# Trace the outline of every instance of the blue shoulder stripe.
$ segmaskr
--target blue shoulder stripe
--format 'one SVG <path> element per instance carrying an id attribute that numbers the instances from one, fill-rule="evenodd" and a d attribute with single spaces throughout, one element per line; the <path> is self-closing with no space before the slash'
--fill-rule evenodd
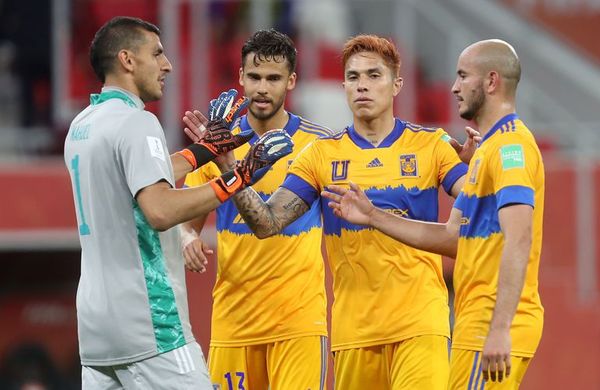
<path id="1" fill-rule="evenodd" d="M 329 136 L 331 133 L 326 132 L 321 130 L 305 128 L 305 127 L 301 125 L 298 129 L 306 133 L 316 135 L 320 137 Z"/>
<path id="2" fill-rule="evenodd" d="M 427 132 L 433 132 L 437 131 L 438 128 L 426 127 L 422 127 L 424 126 L 420 125 L 408 122 L 405 122 L 405 128 L 410 130 L 414 132 L 424 131 Z"/>
<path id="3" fill-rule="evenodd" d="M 344 128 L 343 130 L 336 132 L 332 132 L 332 134 L 327 136 L 323 136 L 319 138 L 323 140 L 328 139 L 338 140 L 340 139 L 345 135 L 347 134 L 348 130 L 348 128 Z"/>
<path id="4" fill-rule="evenodd" d="M 317 124 L 313 122 L 307 120 L 301 117 L 300 128 L 305 129 L 319 131 L 323 133 L 324 135 L 328 135 L 333 134 L 333 131 L 327 127 L 322 125 Z"/>

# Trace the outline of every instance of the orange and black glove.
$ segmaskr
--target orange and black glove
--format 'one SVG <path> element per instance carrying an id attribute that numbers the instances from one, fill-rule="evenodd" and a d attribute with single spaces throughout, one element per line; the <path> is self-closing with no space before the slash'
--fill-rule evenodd
<path id="1" fill-rule="evenodd" d="M 232 134 L 231 129 L 236 120 L 249 103 L 249 99 L 243 96 L 236 101 L 237 91 L 233 89 L 220 94 L 219 98 L 211 100 L 209 110 L 209 120 L 206 125 L 206 129 L 200 140 L 188 146 L 179 152 L 190 164 L 193 170 L 213 160 L 218 156 L 228 152 L 244 144 L 253 137 L 254 133 L 251 129 L 237 134 Z"/>

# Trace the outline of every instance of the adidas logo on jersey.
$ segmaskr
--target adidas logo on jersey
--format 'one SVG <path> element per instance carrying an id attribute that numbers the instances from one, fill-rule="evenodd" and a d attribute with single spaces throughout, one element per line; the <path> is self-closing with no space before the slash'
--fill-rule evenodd
<path id="1" fill-rule="evenodd" d="M 372 161 L 367 164 L 367 168 L 370 168 L 383 167 L 383 165 L 380 160 L 377 157 L 372 160 Z"/>

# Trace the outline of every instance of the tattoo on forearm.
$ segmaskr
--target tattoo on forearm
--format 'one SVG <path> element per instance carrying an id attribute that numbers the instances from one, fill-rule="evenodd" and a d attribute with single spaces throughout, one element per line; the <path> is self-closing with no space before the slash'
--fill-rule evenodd
<path id="1" fill-rule="evenodd" d="M 304 203 L 301 199 L 297 198 L 295 198 L 283 206 L 284 209 L 294 211 L 295 215 Z"/>
<path id="2" fill-rule="evenodd" d="M 268 206 L 253 189 L 248 188 L 234 196 L 234 202 L 243 219 L 253 232 L 260 236 L 274 234 L 271 232 L 277 232 L 279 229 Z"/>
<path id="3" fill-rule="evenodd" d="M 305 213 L 309 208 L 302 199 L 294 195 L 292 199 L 283 204 L 283 206 L 275 207 L 271 206 L 271 201 L 276 204 L 284 201 L 283 196 L 278 197 L 274 195 L 275 199 L 265 202 L 260 197 L 253 189 L 246 189 L 234 196 L 234 201 L 242 217 L 251 230 L 260 237 L 267 237 L 278 233 L 286 226 Z"/>

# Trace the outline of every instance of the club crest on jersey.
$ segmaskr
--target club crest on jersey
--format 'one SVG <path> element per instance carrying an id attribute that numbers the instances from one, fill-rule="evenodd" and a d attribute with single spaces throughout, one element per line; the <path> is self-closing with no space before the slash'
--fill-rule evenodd
<path id="1" fill-rule="evenodd" d="M 339 181 L 346 180 L 348 175 L 348 172 L 349 160 L 344 160 L 340 161 L 332 161 L 332 181 Z"/>
<path id="2" fill-rule="evenodd" d="M 415 154 L 406 154 L 404 155 L 400 155 L 400 167 L 401 173 L 400 171 L 402 177 L 418 177 L 418 170 L 417 159 Z"/>

